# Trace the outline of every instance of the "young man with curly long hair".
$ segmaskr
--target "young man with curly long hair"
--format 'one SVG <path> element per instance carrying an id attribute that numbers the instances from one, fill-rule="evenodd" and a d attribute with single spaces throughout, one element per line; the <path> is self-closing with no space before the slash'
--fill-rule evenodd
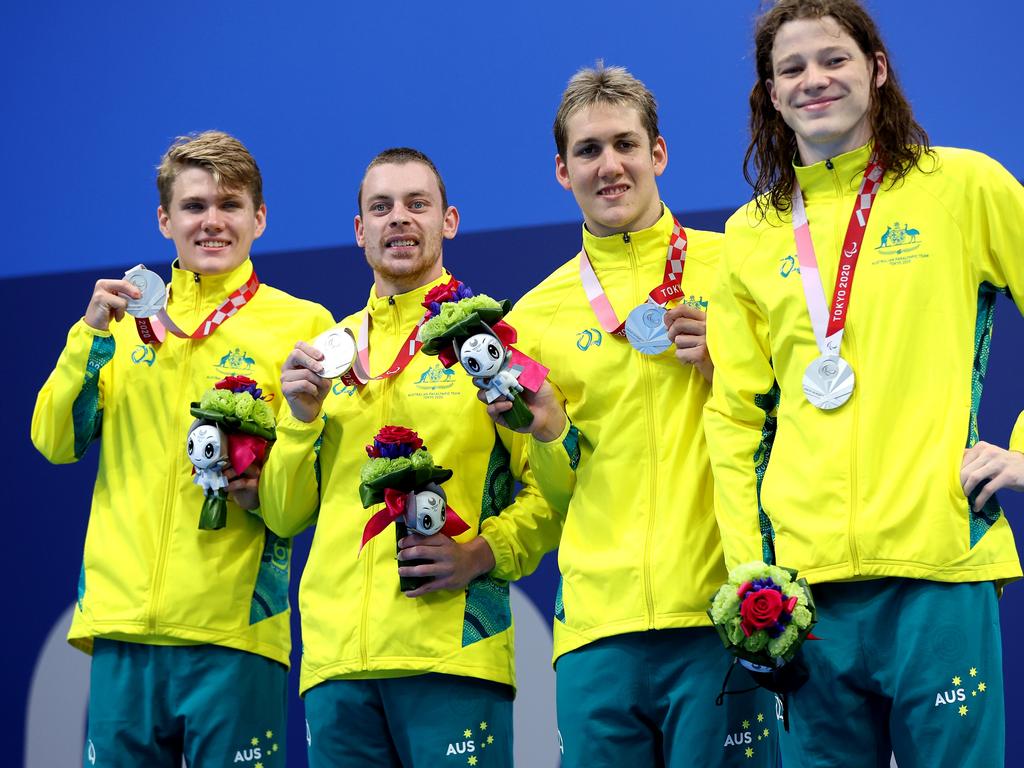
<path id="1" fill-rule="evenodd" d="M 728 565 L 761 559 L 798 570 L 812 583 L 820 622 L 801 654 L 811 679 L 789 697 L 791 730 L 781 738 L 785 766 L 888 766 L 892 752 L 900 765 L 1002 765 L 1004 732 L 998 591 L 1022 573 L 1010 527 L 994 495 L 1000 489 L 1024 490 L 1024 420 L 1019 420 L 1008 450 L 980 441 L 977 418 L 997 294 L 1008 294 L 1024 310 L 1024 277 L 1019 222 L 1024 219 L 1024 189 L 999 163 L 975 151 L 931 147 L 906 100 L 874 21 L 856 0 L 781 0 L 759 19 L 755 33 L 757 80 L 750 97 L 752 138 L 745 162 L 756 197 L 727 223 L 722 282 L 708 320 L 708 342 L 717 370 L 705 421 L 716 484 L 716 508 Z"/>

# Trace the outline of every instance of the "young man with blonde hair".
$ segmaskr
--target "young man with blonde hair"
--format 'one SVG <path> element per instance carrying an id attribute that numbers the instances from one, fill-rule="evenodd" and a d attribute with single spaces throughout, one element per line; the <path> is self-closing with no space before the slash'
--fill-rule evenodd
<path id="1" fill-rule="evenodd" d="M 180 766 L 183 756 L 190 766 L 246 764 L 284 765 L 287 669 L 290 647 L 288 576 L 291 544 L 268 530 L 260 517 L 256 470 L 230 478 L 226 526 L 219 530 L 197 530 L 204 492 L 192 479 L 193 466 L 185 452 L 191 404 L 226 375 L 237 374 L 256 380 L 273 410 L 281 404 L 277 370 L 297 336 L 312 337 L 333 323 L 327 310 L 259 283 L 249 253 L 252 242 L 262 234 L 267 220 L 259 168 L 242 143 L 225 133 L 211 131 L 175 140 L 158 169 L 158 226 L 176 248 L 161 341 L 154 317 L 138 325 L 124 318 L 130 300 L 141 299 L 140 289 L 127 279 L 98 279 L 83 318 L 73 325 L 56 366 L 37 397 L 31 436 L 36 447 L 54 464 L 78 461 L 93 441 L 100 441 L 99 464 L 69 642 L 93 655 L 85 766 Z"/>
<path id="2" fill-rule="evenodd" d="M 716 362 L 714 394 L 704 415 L 718 494 L 716 509 L 729 565 L 760 559 L 797 570 L 812 583 L 819 623 L 801 652 L 810 680 L 788 697 L 792 729 L 782 737 L 783 764 L 789 766 L 888 767 L 893 753 L 899 765 L 1002 766 L 1004 723 L 998 591 L 1022 574 L 1011 529 L 993 493 L 1000 489 L 1024 490 L 1024 432 L 1019 421 L 1008 450 L 980 441 L 978 417 L 997 293 L 1007 294 L 1024 310 L 1024 262 L 1021 258 L 1024 189 L 995 161 L 975 151 L 931 147 L 903 94 L 876 24 L 856 0 L 781 0 L 759 19 L 755 34 L 757 80 L 750 95 L 752 135 L 747 160 L 756 198 L 729 219 L 721 276 L 707 337 Z"/>
<path id="3" fill-rule="evenodd" d="M 283 536 L 317 525 L 300 589 L 303 647 L 300 689 L 305 698 L 310 766 L 325 767 L 477 765 L 512 768 L 512 702 L 515 682 L 513 634 L 508 581 L 532 572 L 543 554 L 557 545 L 559 521 L 538 492 L 524 461 L 521 437 L 495 428 L 476 398 L 477 389 L 462 366 L 449 367 L 419 351 L 416 335 L 428 307 L 456 281 L 443 265 L 443 242 L 456 236 L 459 220 L 434 163 L 415 149 L 397 148 L 381 152 L 369 165 L 360 186 L 354 232 L 374 276 L 366 305 L 340 322 L 366 347 L 367 378 L 345 381 L 324 379 L 323 354 L 301 341 L 283 366 L 282 389 L 289 406 L 278 421 L 279 438 L 262 478 L 264 512 L 269 525 Z M 360 474 L 375 436 L 385 424 L 415 430 L 436 464 L 454 472 L 444 485 L 448 505 L 470 528 L 453 539 L 441 532 L 428 537 L 412 534 L 403 538 L 397 563 L 394 525 L 365 541 L 364 525 L 382 506 L 365 509 L 360 497 Z M 399 579 L 404 576 L 427 578 L 428 582 L 403 594 Z M 515 477 L 524 485 L 513 501 Z M 426 564 L 402 565 L 405 560 L 426 560 Z"/>
<path id="4" fill-rule="evenodd" d="M 659 131 L 655 98 L 641 82 L 622 68 L 601 66 L 576 73 L 566 89 L 554 123 L 556 181 L 576 198 L 584 218 L 582 251 L 522 298 L 510 316 L 524 352 L 550 368 L 550 387 L 527 399 L 534 413 L 527 456 L 544 494 L 566 518 L 559 550 L 561 581 L 555 608 L 554 635 L 558 719 L 564 766 L 770 766 L 775 760 L 775 702 L 763 690 L 726 696 L 724 707 L 715 704 L 730 662 L 706 614 L 709 598 L 727 577 L 713 511 L 713 491 L 701 415 L 714 369 L 704 343 L 704 317 L 717 267 L 721 234 L 685 229 L 659 197 L 657 181 L 669 162 L 667 146 Z M 509 404 L 500 402 L 489 409 L 499 420 Z"/>

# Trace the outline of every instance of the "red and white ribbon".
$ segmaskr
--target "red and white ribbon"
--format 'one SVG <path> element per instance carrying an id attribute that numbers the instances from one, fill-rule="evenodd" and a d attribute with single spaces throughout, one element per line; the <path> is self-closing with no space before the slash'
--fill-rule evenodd
<path id="1" fill-rule="evenodd" d="M 224 302 L 211 312 L 192 333 L 186 333 L 177 326 L 167 313 L 166 306 L 154 316 L 147 318 L 136 318 L 136 325 L 141 340 L 146 344 L 157 344 L 164 341 L 167 331 L 180 338 L 204 338 L 212 334 L 218 327 L 244 307 L 258 291 L 260 283 L 255 270 L 247 282 L 229 295 Z"/>
<path id="2" fill-rule="evenodd" d="M 429 316 L 429 311 L 415 325 L 407 338 L 403 343 L 395 359 L 389 368 L 380 374 L 374 376 L 370 374 L 369 353 L 369 310 L 364 310 L 361 317 L 359 333 L 357 340 L 357 356 L 351 369 L 340 377 L 345 386 L 361 386 L 372 380 L 380 380 L 389 378 L 398 374 L 410 363 L 423 344 L 417 339 L 418 331 Z"/>
<path id="3" fill-rule="evenodd" d="M 838 267 L 831 308 L 826 309 L 824 292 L 801 189 L 798 183 L 795 184 L 792 199 L 792 217 L 801 277 L 807 305 L 817 344 L 822 355 L 839 355 L 850 302 L 855 271 L 873 204 L 883 181 L 884 169 L 873 157 L 866 169 L 848 226 Z"/>
<path id="4" fill-rule="evenodd" d="M 681 287 L 688 242 L 686 233 L 674 216 L 673 227 L 668 248 L 663 282 L 650 291 L 648 301 L 663 307 L 673 298 L 680 298 L 684 295 Z M 625 322 L 620 322 L 593 268 L 584 247 L 580 253 L 580 276 L 583 287 L 593 310 L 605 332 L 625 336 Z"/>

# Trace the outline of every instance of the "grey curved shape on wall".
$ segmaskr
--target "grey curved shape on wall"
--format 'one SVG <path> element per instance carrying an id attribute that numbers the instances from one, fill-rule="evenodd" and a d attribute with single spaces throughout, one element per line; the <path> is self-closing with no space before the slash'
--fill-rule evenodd
<path id="1" fill-rule="evenodd" d="M 89 687 L 90 657 L 68 645 L 66 637 L 76 605 L 72 603 L 60 616 L 51 629 L 36 660 L 26 705 L 25 748 L 25 768 L 53 768 L 57 766 L 72 766 L 80 764 L 85 736 L 86 715 Z"/>

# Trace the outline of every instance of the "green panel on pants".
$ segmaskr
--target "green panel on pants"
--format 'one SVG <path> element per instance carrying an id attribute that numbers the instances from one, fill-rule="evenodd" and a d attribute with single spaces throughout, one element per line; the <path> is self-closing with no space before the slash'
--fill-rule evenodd
<path id="1" fill-rule="evenodd" d="M 92 660 L 87 737 L 83 757 L 86 768 L 180 768 L 183 755 L 189 766 L 238 766 L 242 768 L 278 768 L 285 765 L 287 669 L 280 663 L 258 655 L 214 645 L 164 646 L 96 639 Z"/>
<path id="2" fill-rule="evenodd" d="M 658 630 L 620 635 L 602 639 L 559 657 L 556 667 L 558 724 L 563 768 L 610 768 L 660 766 L 675 768 L 695 766 L 744 766 L 748 768 L 768 768 L 777 765 L 776 702 L 774 695 L 762 689 L 725 696 L 722 707 L 715 704 L 725 676 L 733 660 L 712 628 Z"/>
<path id="3" fill-rule="evenodd" d="M 513 768 L 513 689 L 508 686 L 474 678 L 432 673 L 405 677 L 363 680 L 330 680 L 307 691 L 305 702 L 310 768 L 389 768 L 433 768 L 438 767 Z"/>
<path id="4" fill-rule="evenodd" d="M 780 740 L 785 768 L 819 767 L 854 768 L 888 768 L 893 751 L 900 768 L 947 766 L 998 768 L 1004 761 L 1004 713 L 999 615 L 994 585 L 988 582 L 955 584 L 895 578 L 812 586 L 819 621 L 813 633 L 822 639 L 805 643 L 802 652 L 811 679 L 789 698 L 791 729 Z"/>

